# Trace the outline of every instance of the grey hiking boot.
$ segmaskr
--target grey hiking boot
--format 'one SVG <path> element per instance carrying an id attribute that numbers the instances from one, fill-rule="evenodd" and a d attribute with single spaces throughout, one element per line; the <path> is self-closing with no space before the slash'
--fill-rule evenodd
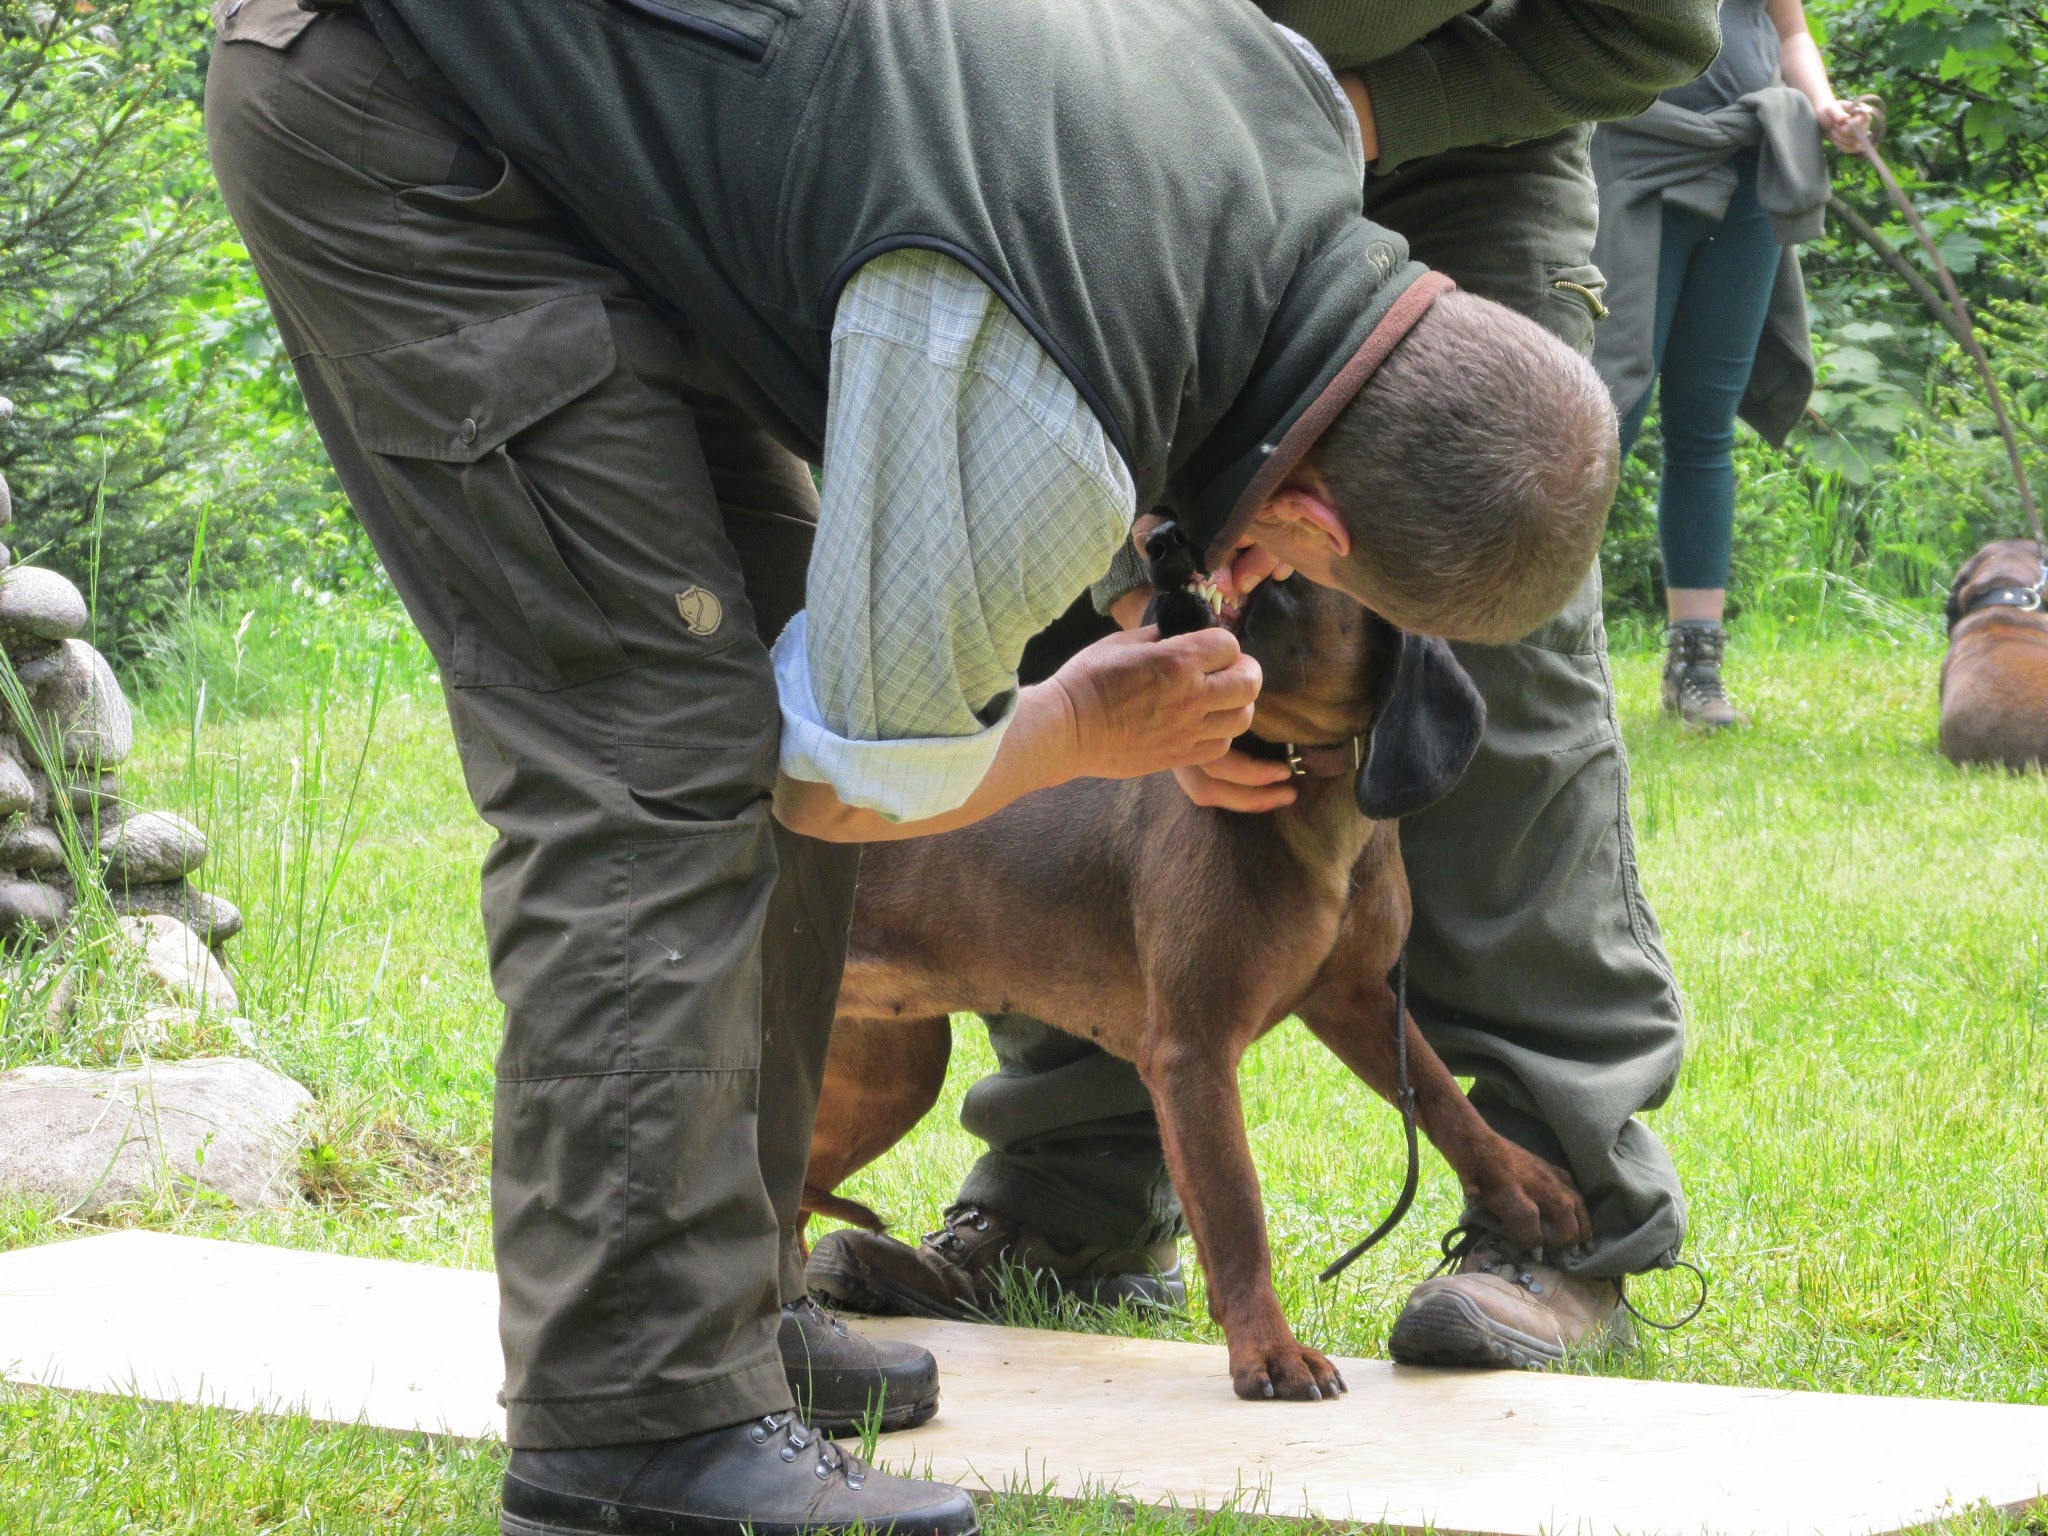
<path id="1" fill-rule="evenodd" d="M 829 1435 L 856 1434 L 871 1424 L 882 1433 L 914 1428 L 930 1420 L 937 1412 L 939 1384 L 936 1360 L 929 1351 L 908 1343 L 867 1338 L 806 1296 L 782 1308 L 778 1340 L 785 1371 L 802 1420 Z"/>
<path id="2" fill-rule="evenodd" d="M 1728 637 L 1722 623 L 1710 620 L 1679 620 L 1666 627 L 1667 656 L 1662 685 L 1663 710 L 1680 717 L 1685 723 L 1709 730 L 1748 725 L 1748 717 L 1734 707 L 1727 695 L 1720 671 Z"/>
<path id="3" fill-rule="evenodd" d="M 1404 1365 L 1539 1369 L 1562 1361 L 1568 1352 L 1600 1352 L 1633 1344 L 1634 1332 L 1619 1280 L 1570 1276 L 1496 1236 L 1467 1230 L 1456 1244 L 1446 1238 L 1446 1264 L 1456 1268 L 1424 1281 L 1414 1290 L 1390 1333 L 1388 1348 L 1393 1360 Z"/>
<path id="4" fill-rule="evenodd" d="M 1064 1250 L 1039 1233 L 974 1205 L 958 1205 L 946 1211 L 944 1226 L 914 1247 L 881 1234 L 851 1228 L 830 1232 L 813 1247 L 805 1272 L 810 1292 L 827 1305 L 851 1312 L 958 1320 L 986 1319 L 998 1311 L 1006 1275 L 1021 1272 L 1048 1301 L 1071 1298 L 1110 1309 L 1122 1303 L 1177 1310 L 1185 1306 L 1186 1292 L 1176 1243 L 1168 1241 L 1135 1250 L 1096 1245 Z"/>

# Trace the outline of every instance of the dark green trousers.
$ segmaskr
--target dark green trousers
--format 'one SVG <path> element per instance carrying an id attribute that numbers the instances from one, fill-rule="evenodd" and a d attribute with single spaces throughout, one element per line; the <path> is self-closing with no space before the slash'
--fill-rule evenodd
<path id="1" fill-rule="evenodd" d="M 816 507 L 809 473 L 726 402 L 718 361 L 650 312 L 613 268 L 593 259 L 522 175 L 433 115 L 356 14 L 308 17 L 287 0 L 246 0 L 224 24 L 206 95 L 213 162 L 342 483 L 439 666 L 470 793 L 496 834 L 481 879 L 491 973 L 506 1016 L 497 1069 L 492 1194 L 510 1442 L 526 1448 L 614 1443 L 689 1433 L 789 1407 L 775 1336 L 777 1307 L 803 1284 L 790 1249 L 858 854 L 791 836 L 769 817 L 780 717 L 765 643 L 801 604 Z"/>
<path id="2" fill-rule="evenodd" d="M 1489 725 L 1478 758 L 1455 793 L 1401 829 L 1415 915 L 1410 945 L 1411 1004 L 1420 1027 L 1454 1072 L 1471 1077 L 1474 1105 L 1506 1137 L 1572 1170 L 1593 1214 L 1595 1241 L 1566 1266 L 1595 1276 L 1637 1272 L 1668 1261 L 1684 1240 L 1685 1203 L 1668 1153 L 1636 1116 L 1670 1094 L 1683 1056 L 1683 1023 L 1675 983 L 1635 870 L 1627 801 L 1627 767 L 1613 702 L 1596 569 L 1566 613 L 1514 646 L 1457 648 L 1489 704 Z M 969 1089 L 961 1122 L 992 1148 L 969 1173 L 960 1197 L 1037 1227 L 1063 1243 L 1135 1246 L 1176 1234 L 1182 1225 L 1144 1088 L 1130 1066 L 1025 1016 L 989 1020 L 1000 1070 Z M 1371 215 L 1408 237 L 1415 256 L 1473 291 L 1528 313 L 1584 352 L 1590 350 L 1600 277 L 1590 263 L 1598 207 L 1582 129 L 1512 147 L 1463 149 L 1412 164 L 1367 186 Z"/>

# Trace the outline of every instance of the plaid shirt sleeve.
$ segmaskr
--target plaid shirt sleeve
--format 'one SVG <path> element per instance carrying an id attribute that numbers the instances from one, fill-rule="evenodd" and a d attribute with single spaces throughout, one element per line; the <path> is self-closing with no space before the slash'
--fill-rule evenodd
<path id="1" fill-rule="evenodd" d="M 807 607 L 776 641 L 774 658 L 783 719 L 781 770 L 791 777 L 830 784 L 840 800 L 904 822 L 940 814 L 965 802 L 984 776 L 1017 706 L 1016 665 L 1025 644 L 1109 566 L 1134 517 L 1134 489 L 1127 470 L 1069 380 L 992 291 L 966 268 L 938 253 L 901 249 L 862 267 L 840 299 L 834 327 L 820 522 L 808 576 Z"/>

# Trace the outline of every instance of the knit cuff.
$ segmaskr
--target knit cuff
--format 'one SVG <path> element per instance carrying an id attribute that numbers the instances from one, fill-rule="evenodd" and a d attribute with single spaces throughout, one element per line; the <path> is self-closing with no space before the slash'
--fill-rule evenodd
<path id="1" fill-rule="evenodd" d="M 1130 592 L 1146 585 L 1148 580 L 1141 557 L 1132 541 L 1127 538 L 1121 544 L 1108 572 L 1089 587 L 1091 601 L 1099 615 L 1110 616 L 1113 605 Z"/>
<path id="2" fill-rule="evenodd" d="M 1454 137 L 1449 95 L 1435 59 L 1423 44 L 1413 44 L 1387 57 L 1356 67 L 1366 87 L 1378 138 L 1379 153 L 1370 170 L 1383 174 L 1409 161 L 1435 155 L 1453 147 Z"/>

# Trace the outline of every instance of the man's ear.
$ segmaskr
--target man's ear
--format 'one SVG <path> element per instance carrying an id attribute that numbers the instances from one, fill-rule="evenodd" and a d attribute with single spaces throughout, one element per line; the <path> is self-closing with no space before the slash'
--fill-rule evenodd
<path id="1" fill-rule="evenodd" d="M 1392 658 L 1382 671 L 1382 692 L 1372 723 L 1369 753 L 1355 780 L 1355 796 L 1361 812 L 1370 819 L 1389 820 L 1417 813 L 1441 799 L 1455 786 L 1475 756 L 1486 722 L 1486 707 L 1478 689 L 1443 639 L 1407 634 L 1375 616 L 1376 642 L 1395 648 Z"/>
<path id="2" fill-rule="evenodd" d="M 1297 533 L 1313 530 L 1329 543 L 1335 557 L 1341 558 L 1350 552 L 1351 531 L 1322 488 L 1319 480 L 1295 479 L 1276 490 L 1262 502 L 1254 518 L 1254 526 L 1287 523 L 1298 524 Z"/>

